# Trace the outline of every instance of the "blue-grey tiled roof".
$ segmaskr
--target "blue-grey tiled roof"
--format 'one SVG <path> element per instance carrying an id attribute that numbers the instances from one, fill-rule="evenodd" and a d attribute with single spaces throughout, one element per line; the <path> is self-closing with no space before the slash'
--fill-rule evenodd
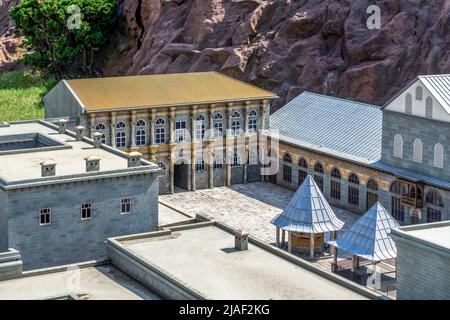
<path id="1" fill-rule="evenodd" d="M 381 156 L 382 122 L 382 110 L 377 106 L 371 105 L 309 92 L 304 92 L 270 116 L 270 128 L 279 130 L 280 139 L 293 144 L 323 152 L 346 159 L 369 164 L 379 160 Z"/>

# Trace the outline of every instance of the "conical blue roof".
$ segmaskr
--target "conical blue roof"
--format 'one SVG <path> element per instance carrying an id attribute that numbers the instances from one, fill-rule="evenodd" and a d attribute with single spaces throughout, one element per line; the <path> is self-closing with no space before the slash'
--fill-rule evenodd
<path id="1" fill-rule="evenodd" d="M 398 255 L 395 244 L 389 234 L 392 228 L 399 227 L 399 224 L 381 204 L 377 202 L 360 218 L 356 222 L 350 230 L 340 235 L 336 241 L 329 241 L 330 244 L 350 253 L 372 261 L 379 261 L 394 258 Z"/>
<path id="2" fill-rule="evenodd" d="M 312 177 L 309 174 L 296 192 L 283 212 L 276 217 L 270 222 L 279 228 L 289 231 L 314 234 L 340 230 L 344 224 L 335 214 Z"/>

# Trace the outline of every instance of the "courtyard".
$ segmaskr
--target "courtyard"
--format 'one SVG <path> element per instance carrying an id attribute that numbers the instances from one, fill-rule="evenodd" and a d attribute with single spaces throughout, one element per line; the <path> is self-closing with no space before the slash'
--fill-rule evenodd
<path id="1" fill-rule="evenodd" d="M 295 192 L 267 182 L 254 182 L 256 183 L 241 184 L 211 189 L 203 189 L 192 192 L 177 188 L 174 194 L 159 196 L 160 206 L 181 212 L 193 218 L 197 213 L 209 219 L 219 221 L 226 224 L 234 229 L 242 229 L 246 231 L 252 236 L 264 242 L 275 245 L 276 239 L 276 228 L 269 222 L 278 214 L 282 212 Z M 377 265 L 377 271 L 382 274 L 382 287 L 384 292 L 388 291 L 389 296 L 395 295 L 395 280 L 392 266 L 382 262 Z M 334 212 L 345 224 L 340 232 L 344 232 L 352 226 L 360 216 L 343 209 L 332 206 Z M 357 274 L 353 274 L 350 270 L 342 270 L 339 274 L 362 284 L 367 282 L 367 267 L 362 265 Z M 330 272 L 332 260 L 330 254 L 311 261 L 317 266 Z M 343 252 L 339 252 L 339 260 L 345 264 L 351 257 Z"/>

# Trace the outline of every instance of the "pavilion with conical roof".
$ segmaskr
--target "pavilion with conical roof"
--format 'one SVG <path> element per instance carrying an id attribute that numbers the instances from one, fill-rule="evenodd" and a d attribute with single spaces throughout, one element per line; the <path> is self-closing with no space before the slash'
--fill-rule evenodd
<path id="1" fill-rule="evenodd" d="M 330 232 L 333 236 L 336 231 L 341 230 L 344 224 L 335 214 L 312 177 L 309 174 L 296 192 L 285 209 L 270 222 L 276 226 L 276 232 L 277 246 L 284 246 L 285 238 L 285 232 L 288 232 L 288 252 L 309 250 L 311 258 L 314 256 L 314 251 L 323 251 L 324 237 L 324 233 Z M 280 245 L 280 229 L 282 232 L 282 240 Z"/>
<path id="2" fill-rule="evenodd" d="M 391 229 L 401 226 L 381 204 L 377 202 L 361 217 L 358 219 L 351 229 L 341 235 L 337 240 L 327 242 L 334 248 L 334 265 L 336 265 L 338 249 L 352 254 L 353 264 L 352 269 L 359 268 L 359 258 L 361 258 L 374 262 L 396 258 L 397 252 L 395 244 L 390 235 Z"/>

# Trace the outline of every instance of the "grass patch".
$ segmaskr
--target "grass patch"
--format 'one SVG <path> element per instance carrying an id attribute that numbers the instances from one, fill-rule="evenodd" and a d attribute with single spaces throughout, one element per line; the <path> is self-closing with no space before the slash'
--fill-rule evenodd
<path id="1" fill-rule="evenodd" d="M 39 73 L 27 70 L 15 71 L 0 74 L 0 122 L 7 121 L 12 121 L 36 119 L 44 119 L 44 106 L 42 100 L 43 96 L 54 86 L 57 84 L 57 80 L 53 78 L 48 78 Z"/>

